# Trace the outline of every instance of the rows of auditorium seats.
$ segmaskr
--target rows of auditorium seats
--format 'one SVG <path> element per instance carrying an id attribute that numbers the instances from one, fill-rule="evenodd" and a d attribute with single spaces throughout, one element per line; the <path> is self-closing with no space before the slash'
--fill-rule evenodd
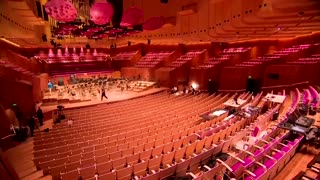
<path id="1" fill-rule="evenodd" d="M 293 54 L 298 53 L 309 48 L 313 46 L 313 44 L 303 44 L 301 45 L 296 45 L 289 48 L 284 48 L 281 50 L 273 52 L 273 54 L 269 54 L 265 55 L 264 56 L 249 60 L 250 61 L 245 61 L 239 64 L 236 64 L 236 66 L 251 67 L 262 66 L 260 65 L 275 63 L 284 63 L 285 61 L 284 57 L 286 57 Z"/>
<path id="2" fill-rule="evenodd" d="M 208 61 L 203 63 L 202 65 L 198 66 L 198 68 L 204 68 L 202 69 L 210 68 L 227 61 L 229 60 L 236 55 L 239 54 L 246 52 L 251 48 L 238 47 L 240 48 L 231 48 L 225 49 L 216 57 L 209 58 L 209 60 Z"/>
<path id="3" fill-rule="evenodd" d="M 198 143 L 202 144 L 201 141 L 206 141 L 209 139 L 213 138 L 214 145 L 204 149 L 200 154 L 195 155 L 189 159 L 184 159 L 184 161 L 177 165 L 176 170 L 176 175 L 180 176 L 186 174 L 187 169 L 195 179 L 213 179 L 216 174 L 212 172 L 211 168 L 212 168 L 216 165 L 214 161 L 217 159 L 217 156 L 220 156 L 219 152 L 225 152 L 229 151 L 234 143 L 240 140 L 246 136 L 246 129 L 249 130 L 254 127 L 248 119 L 243 118 L 238 120 L 235 116 L 227 122 L 223 122 L 211 128 L 212 135 L 207 136 L 205 140 L 198 141 Z M 206 176 L 203 171 L 210 171 L 211 177 Z M 226 163 L 223 162 L 229 157 L 224 157 L 224 160 L 220 161 L 222 165 Z M 228 133 L 235 129 L 233 128 L 238 128 L 232 133 Z M 266 122 L 267 118 L 261 118 Z M 215 173 L 221 173 L 224 171 L 219 171 Z M 218 137 L 222 139 L 214 139 Z M 268 117 L 273 113 L 269 112 L 270 114 Z M 202 168 L 207 168 L 206 170 Z"/>
<path id="4" fill-rule="evenodd" d="M 158 52 L 150 52 L 148 53 L 139 60 L 135 66 L 135 67 L 148 68 L 152 68 L 158 65 L 166 58 L 174 52 L 168 51 L 160 51 Z"/>
<path id="5" fill-rule="evenodd" d="M 286 63 L 293 64 L 319 64 L 320 62 L 320 56 L 319 54 L 315 54 L 310 57 L 304 58 L 300 58 L 296 61 L 288 62 Z"/>
<path id="6" fill-rule="evenodd" d="M 307 169 L 305 171 L 301 171 L 292 179 L 295 180 L 316 180 L 320 179 L 320 153 L 312 159 L 307 165 Z"/>
<path id="7" fill-rule="evenodd" d="M 311 44 L 302 44 L 300 45 L 295 45 L 289 48 L 285 48 L 282 50 L 276 51 L 272 54 L 277 55 L 284 56 L 299 52 L 302 50 L 304 50 L 309 48 L 313 45 Z"/>
<path id="8" fill-rule="evenodd" d="M 5 60 L 1 59 L 3 60 L 0 60 L 0 66 L 2 66 L 6 68 L 8 68 L 24 75 L 30 76 L 32 77 L 36 75 L 37 74 L 35 74 L 32 72 L 28 70 L 23 67 L 13 63 L 9 61 Z"/>
<path id="9" fill-rule="evenodd" d="M 133 51 L 129 52 L 121 52 L 117 54 L 114 58 L 114 60 L 131 60 L 137 53 L 136 51 Z"/>
<path id="10" fill-rule="evenodd" d="M 52 63 L 67 63 L 84 62 L 101 61 L 105 61 L 106 59 L 109 55 L 102 52 L 99 52 L 99 54 L 95 48 L 91 54 L 90 50 L 87 50 L 87 52 L 83 52 L 83 51 L 79 53 L 73 52 L 74 53 L 69 53 L 66 49 L 64 53 L 63 54 L 61 49 L 58 49 L 56 54 L 52 53 L 52 52 L 47 54 L 43 53 L 40 53 L 34 56 L 34 57 L 37 61 L 41 63 L 43 62 L 51 64 Z"/>
<path id="11" fill-rule="evenodd" d="M 36 165 L 44 170 L 44 173 L 53 173 L 55 177 L 61 173 L 65 172 L 62 176 L 63 179 L 72 179 L 79 175 L 87 177 L 86 172 L 90 171 L 90 176 L 93 177 L 92 173 L 98 171 L 102 178 L 105 172 L 112 173 L 109 169 L 104 168 L 110 165 L 119 179 L 125 172 L 134 171 L 134 169 L 144 167 L 154 161 L 161 162 L 166 160 L 167 156 L 171 157 L 182 145 L 186 146 L 195 139 L 194 131 L 202 129 L 206 127 L 204 124 L 196 126 L 195 125 L 198 120 L 197 114 L 219 106 L 226 100 L 227 96 L 210 96 L 204 95 L 196 97 L 189 96 L 185 97 L 180 97 L 164 98 L 165 95 L 155 95 L 141 100 L 129 101 L 124 103 L 126 108 L 117 108 L 108 106 L 109 112 L 98 117 L 92 117 L 99 109 L 77 112 L 67 113 L 67 116 L 73 116 L 75 123 L 71 130 L 66 124 L 57 125 L 53 130 L 49 132 L 49 136 L 41 133 L 36 136 L 35 141 L 35 161 Z M 144 107 L 148 107 L 147 101 L 152 99 L 152 102 L 159 101 L 157 104 L 152 104 L 151 110 L 147 108 L 140 112 L 134 107 L 139 106 L 139 103 L 144 104 Z M 177 107 L 174 114 L 166 114 L 166 111 L 175 106 Z M 112 123 L 106 125 L 105 121 L 112 117 L 116 117 Z M 136 114 L 136 117 L 129 118 L 128 114 L 130 110 Z M 167 117 L 167 121 L 160 121 L 159 115 Z M 192 107 L 196 104 L 200 108 L 192 112 Z M 87 136 L 91 134 L 86 140 L 80 136 Z M 121 121 L 121 114 L 126 120 Z M 113 130 L 107 127 L 112 124 Z M 143 175 L 136 171 L 135 175 Z M 85 114 L 90 112 L 90 118 Z M 47 144 L 49 138 L 51 143 Z M 193 126 L 193 130 L 188 129 Z M 86 129 L 84 134 L 82 129 Z M 77 137 L 77 139 L 72 139 L 72 137 Z M 79 119 L 75 118 L 78 114 Z M 168 151 L 172 153 L 163 153 Z M 157 160 L 154 157 L 159 156 Z M 146 169 L 140 172 L 146 172 Z M 63 159 L 62 157 L 68 157 Z"/>
<path id="12" fill-rule="evenodd" d="M 42 169 L 45 175 L 50 174 L 56 179 L 76 179 L 80 176 L 84 179 L 95 179 L 95 175 L 99 179 L 160 179 L 172 176 L 191 176 L 196 179 L 216 179 L 220 177 L 229 176 L 243 177 L 245 179 L 272 179 L 289 162 L 303 136 L 292 136 L 283 130 L 277 129 L 276 125 L 269 126 L 268 122 L 272 119 L 274 113 L 279 110 L 280 104 L 255 118 L 244 117 L 240 119 L 236 116 L 226 119 L 227 113 L 210 121 L 202 121 L 199 115 L 210 110 L 224 107 L 223 103 L 232 98 L 235 94 L 231 96 L 222 94 L 214 95 L 201 94 L 196 96 L 189 95 L 169 96 L 165 93 L 160 93 L 141 98 L 110 104 L 70 110 L 65 111 L 67 118 L 72 117 L 74 122 L 71 128 L 65 121 L 56 125 L 48 132 L 36 132 L 34 140 L 34 161 L 37 167 Z M 236 149 L 235 145 L 240 141 L 245 141 L 250 137 L 254 137 L 253 131 L 258 125 L 267 132 L 257 141 L 244 150 Z M 260 93 L 253 98 L 251 93 L 244 93 L 238 96 L 252 106 L 263 106 L 265 101 L 261 99 L 264 93 Z M 297 88 L 291 97 L 291 107 L 287 108 L 285 114 L 290 112 L 300 100 L 300 93 Z"/>
<path id="13" fill-rule="evenodd" d="M 213 179 L 226 177 L 232 177 L 237 179 L 241 178 L 246 179 L 274 179 L 275 175 L 285 166 L 294 154 L 297 147 L 303 136 L 293 136 L 286 133 L 282 132 L 274 126 L 269 129 L 267 134 L 253 145 L 246 150 L 238 150 L 231 153 L 227 153 L 228 156 L 222 159 L 212 154 L 208 162 L 208 158 L 198 157 L 200 159 L 197 168 L 193 169 L 189 174 L 193 176 L 196 179 Z M 274 111 L 277 111 L 278 107 L 272 109 L 261 117 L 255 123 L 264 124 L 261 121 L 267 122 L 272 116 Z M 254 127 L 254 125 L 246 128 L 236 136 L 228 137 L 234 141 L 238 141 L 247 136 L 246 130 L 250 133 L 250 129 Z"/>
<path id="14" fill-rule="evenodd" d="M 186 63 L 193 60 L 195 58 L 205 51 L 207 50 L 191 50 L 193 51 L 189 51 L 185 54 L 181 56 L 174 61 L 169 65 L 169 67 L 173 67 L 175 68 L 180 67 Z"/>

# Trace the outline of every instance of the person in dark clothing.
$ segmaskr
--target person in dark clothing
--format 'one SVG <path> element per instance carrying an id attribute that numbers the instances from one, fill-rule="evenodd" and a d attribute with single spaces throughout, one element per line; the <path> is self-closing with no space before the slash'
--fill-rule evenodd
<path id="1" fill-rule="evenodd" d="M 44 125 L 43 124 L 43 120 L 44 116 L 41 108 L 39 107 L 36 113 L 37 113 L 37 115 L 39 122 L 40 126 Z"/>
<path id="2" fill-rule="evenodd" d="M 236 94 L 233 99 L 236 104 L 239 105 L 238 100 L 239 95 L 237 94 Z"/>
<path id="3" fill-rule="evenodd" d="M 35 119 L 34 117 L 29 117 L 27 118 L 28 120 L 28 125 L 30 129 L 30 133 L 31 137 L 35 136 L 33 135 L 35 127 L 36 124 Z"/>
<path id="4" fill-rule="evenodd" d="M 103 99 L 104 96 L 107 100 L 108 98 L 106 95 L 104 87 L 102 90 L 101 97 L 101 102 Z"/>

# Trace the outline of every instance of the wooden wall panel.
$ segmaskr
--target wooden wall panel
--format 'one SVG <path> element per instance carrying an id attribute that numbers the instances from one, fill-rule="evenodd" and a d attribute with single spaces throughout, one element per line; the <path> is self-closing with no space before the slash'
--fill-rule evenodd
<path id="1" fill-rule="evenodd" d="M 222 70 L 220 78 L 220 90 L 235 90 L 246 89 L 247 82 L 248 76 L 248 69 L 243 67 L 224 67 Z"/>
<path id="2" fill-rule="evenodd" d="M 35 114 L 34 104 L 34 100 L 32 86 L 19 82 L 2 78 L 0 78 L 0 84 L 4 85 L 6 85 L 1 88 L 0 89 L 0 101 L 4 107 L 5 109 L 13 107 L 12 106 L 12 104 L 16 104 L 20 107 L 22 112 L 24 116 L 25 117 L 29 115 L 33 115 L 34 112 Z"/>
<path id="3" fill-rule="evenodd" d="M 268 65 L 265 70 L 264 77 L 263 86 L 270 86 L 283 85 L 292 84 L 304 81 L 304 79 L 301 73 L 302 71 L 301 66 L 297 65 Z M 279 75 L 279 79 L 273 79 L 267 76 L 270 76 L 270 74 L 277 74 Z"/>

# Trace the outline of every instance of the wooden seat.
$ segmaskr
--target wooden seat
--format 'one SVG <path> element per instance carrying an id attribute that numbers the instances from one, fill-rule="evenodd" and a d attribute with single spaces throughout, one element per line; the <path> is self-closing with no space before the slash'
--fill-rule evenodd
<path id="1" fill-rule="evenodd" d="M 134 165 L 133 168 L 133 173 L 136 179 L 137 178 L 141 178 L 141 177 L 146 175 L 146 171 L 148 166 L 148 161 L 145 161 Z"/>
<path id="2" fill-rule="evenodd" d="M 127 160 L 126 157 L 122 157 L 118 159 L 112 161 L 112 165 L 113 169 L 120 169 L 125 168 L 127 162 L 125 161 Z"/>
<path id="3" fill-rule="evenodd" d="M 99 176 L 99 180 L 115 180 L 116 178 L 116 172 L 110 172 L 108 173 L 100 174 Z"/>
<path id="4" fill-rule="evenodd" d="M 125 168 L 117 170 L 116 171 L 116 176 L 117 180 L 131 180 L 131 178 L 133 171 L 133 166 L 130 166 Z"/>
<path id="5" fill-rule="evenodd" d="M 161 163 L 162 159 L 162 156 L 158 156 L 160 157 L 155 157 L 149 160 L 148 165 L 149 172 L 153 173 L 158 171 L 160 168 Z"/>
<path id="6" fill-rule="evenodd" d="M 102 156 L 96 156 L 95 159 L 97 164 L 107 162 L 110 160 L 109 155 L 104 155 Z"/>
<path id="7" fill-rule="evenodd" d="M 96 175 L 96 171 L 95 166 L 90 166 L 92 167 L 81 168 L 80 170 L 80 174 L 83 179 L 91 178 L 94 177 L 95 173 Z"/>
<path id="8" fill-rule="evenodd" d="M 65 173 L 66 172 L 66 168 L 64 164 L 61 165 L 53 167 L 49 167 L 49 171 L 52 176 L 52 179 L 55 180 L 60 179 L 60 175 L 61 173 Z"/>
<path id="9" fill-rule="evenodd" d="M 64 180 L 78 179 L 79 175 L 78 170 L 74 170 L 72 171 L 68 171 L 65 173 L 61 174 L 61 179 Z"/>
<path id="10" fill-rule="evenodd" d="M 138 163 L 140 159 L 139 160 L 140 154 L 133 154 L 135 155 L 128 156 L 126 157 L 126 161 L 128 165 L 133 165 Z"/>
<path id="11" fill-rule="evenodd" d="M 107 162 L 96 164 L 96 169 L 99 174 L 109 173 L 112 169 L 112 162 L 110 161 L 108 162 Z"/>

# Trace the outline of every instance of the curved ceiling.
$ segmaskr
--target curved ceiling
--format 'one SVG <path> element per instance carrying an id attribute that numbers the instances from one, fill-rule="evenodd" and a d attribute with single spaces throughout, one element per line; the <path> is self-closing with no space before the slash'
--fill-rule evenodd
<path id="1" fill-rule="evenodd" d="M 320 32 L 320 0 L 249 0 L 210 0 L 169 0 L 168 4 L 163 4 L 158 0 L 123 0 L 123 9 L 133 6 L 137 6 L 143 9 L 145 15 L 144 20 L 152 16 L 157 16 L 161 15 L 167 17 L 167 24 L 160 29 L 155 31 L 147 31 L 127 37 L 114 40 L 109 40 L 105 39 L 97 41 L 88 40 L 83 38 L 74 38 L 61 40 L 62 44 L 82 45 L 89 42 L 91 46 L 101 47 L 105 46 L 107 47 L 112 43 L 117 43 L 118 45 L 125 44 L 130 40 L 132 44 L 141 42 L 146 43 L 149 38 L 153 43 L 158 44 L 193 43 L 198 42 L 210 42 L 214 41 L 221 42 L 233 42 L 260 39 L 271 39 L 292 38 L 310 34 Z M 40 34 L 44 32 L 50 37 L 49 26 L 48 22 L 40 22 L 33 20 L 38 23 L 30 24 L 37 29 L 33 36 L 40 42 Z M 24 15 L 21 10 L 12 12 L 19 17 Z M 21 1 L 27 4 L 34 0 Z M 50 46 L 47 42 L 40 45 Z M 18 10 L 20 5 L 15 5 Z M 40 1 L 43 5 L 46 2 Z"/>

